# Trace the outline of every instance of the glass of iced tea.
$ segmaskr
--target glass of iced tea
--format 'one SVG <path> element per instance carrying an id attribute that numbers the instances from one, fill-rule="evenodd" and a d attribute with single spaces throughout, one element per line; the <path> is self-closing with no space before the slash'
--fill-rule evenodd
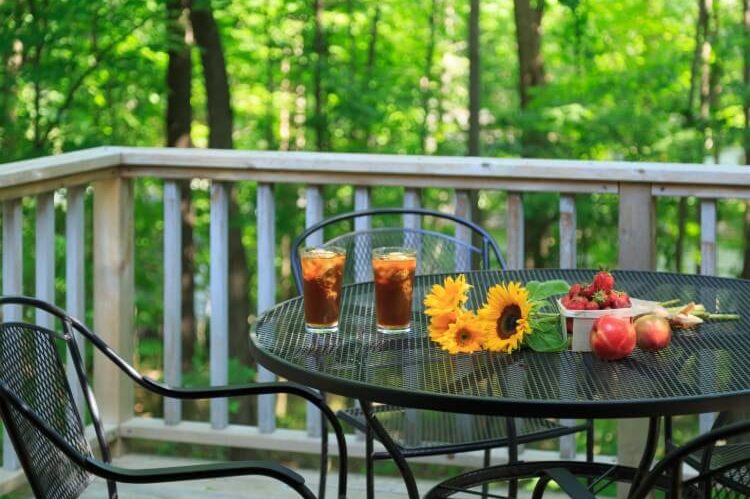
<path id="1" fill-rule="evenodd" d="M 377 326 L 379 331 L 383 333 L 404 333 L 410 330 L 413 284 L 416 267 L 416 250 L 402 247 L 383 247 L 373 249 L 372 259 L 374 283 Z"/>
<path id="2" fill-rule="evenodd" d="M 342 248 L 334 247 L 319 247 L 301 249 L 301 266 L 303 282 L 304 315 L 308 332 L 315 333 L 329 333 L 337 331 L 338 327 L 341 298 L 341 289 L 346 255 Z"/>

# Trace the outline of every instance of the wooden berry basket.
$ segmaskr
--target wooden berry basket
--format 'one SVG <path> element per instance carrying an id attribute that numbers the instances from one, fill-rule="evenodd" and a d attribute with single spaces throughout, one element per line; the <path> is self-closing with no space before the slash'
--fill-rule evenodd
<path id="1" fill-rule="evenodd" d="M 654 309 L 655 302 L 631 298 L 631 307 L 627 308 L 608 309 L 600 310 L 569 310 L 562 305 L 560 299 L 556 300 L 560 313 L 562 324 L 562 334 L 566 336 L 567 332 L 566 319 L 571 317 L 573 321 L 571 351 L 587 352 L 591 350 L 589 338 L 591 330 L 596 319 L 606 315 L 632 318 L 649 312 Z"/>

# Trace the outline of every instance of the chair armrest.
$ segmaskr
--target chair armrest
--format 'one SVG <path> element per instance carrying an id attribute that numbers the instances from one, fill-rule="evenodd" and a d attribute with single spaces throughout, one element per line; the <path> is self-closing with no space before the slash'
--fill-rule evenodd
<path id="1" fill-rule="evenodd" d="M 89 458 L 86 465 L 88 471 L 102 478 L 119 482 L 144 484 L 162 482 L 169 482 L 238 476 L 245 475 L 261 475 L 280 480 L 290 485 L 304 485 L 304 478 L 294 471 L 280 464 L 264 461 L 243 461 L 169 467 L 138 469 L 123 468 Z"/>

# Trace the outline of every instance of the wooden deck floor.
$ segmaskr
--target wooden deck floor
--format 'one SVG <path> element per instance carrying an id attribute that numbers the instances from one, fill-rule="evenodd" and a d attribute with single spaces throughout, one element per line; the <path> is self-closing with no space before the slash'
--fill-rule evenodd
<path id="1" fill-rule="evenodd" d="M 169 484 L 145 485 L 119 484 L 118 488 L 121 499 L 296 499 L 300 496 L 276 481 L 261 477 L 239 477 L 214 480 L 202 480 Z M 134 454 L 130 454 L 114 460 L 117 465 L 132 468 L 175 466 L 203 463 L 207 462 L 191 459 Z M 399 477 L 376 476 L 376 499 L 407 499 L 403 483 Z M 349 476 L 348 498 L 353 499 L 365 499 L 365 480 L 363 475 L 358 474 Z M 106 484 L 98 479 L 80 498 L 87 499 L 100 499 L 106 497 Z M 316 470 L 297 470 L 304 476 L 309 487 L 317 493 L 318 476 Z M 336 473 L 329 475 L 328 497 L 335 497 Z M 33 497 L 27 488 L 7 497 L 14 499 L 29 499 Z M 418 480 L 420 493 L 424 494 L 432 487 L 434 481 Z M 549 493 L 545 498 L 552 497 L 560 498 L 564 496 Z M 525 491 L 520 497 L 528 497 Z M 467 498 L 476 496 L 466 494 Z"/>

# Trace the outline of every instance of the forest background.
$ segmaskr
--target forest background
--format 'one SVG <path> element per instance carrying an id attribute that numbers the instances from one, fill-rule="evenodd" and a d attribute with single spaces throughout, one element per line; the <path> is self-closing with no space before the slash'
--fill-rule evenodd
<path id="1" fill-rule="evenodd" d="M 101 145 L 237 148 L 259 150 L 356 152 L 686 162 L 710 176 L 712 162 L 748 164 L 750 141 L 750 0 L 376 0 L 0 0 L 0 161 L 5 162 Z M 208 182 L 198 179 L 184 185 L 192 194 L 183 203 L 183 349 L 186 384 L 206 384 L 208 379 Z M 162 336 L 162 183 L 154 178 L 136 183 L 137 366 L 157 377 L 161 376 Z M 238 183 L 232 190 L 230 243 L 231 351 L 230 380 L 239 383 L 255 376 L 245 345 L 247 323 L 255 309 L 255 191 L 253 183 Z M 657 246 L 659 270 L 698 272 L 700 264 L 698 200 L 691 198 L 657 198 Z M 578 263 L 579 267 L 617 266 L 617 196 L 578 195 Z M 524 194 L 526 266 L 558 266 L 558 194 Z M 718 270 L 721 275 L 750 277 L 750 208 L 742 201 L 718 201 Z M 290 241 L 304 228 L 304 186 L 280 183 L 276 187 L 278 300 L 294 295 L 289 266 Z M 504 243 L 505 192 L 481 191 L 475 197 L 475 218 Z M 353 209 L 353 186 L 328 186 L 324 191 L 326 216 Z M 441 189 L 424 189 L 421 203 L 429 208 L 450 209 L 453 192 Z M 404 193 L 400 188 L 373 188 L 373 206 L 399 206 Z M 303 427 L 303 409 L 280 400 L 280 426 Z M 135 412 L 161 415 L 161 402 L 139 394 Z M 254 422 L 254 411 L 250 401 L 232 405 L 234 421 Z M 57 292 L 64 303 L 64 239 L 60 233 Z M 26 251 L 26 289 L 33 289 L 33 251 Z M 204 418 L 208 408 L 198 405 L 186 407 L 189 418 Z M 32 216 L 26 224 L 25 247 L 34 248 Z M 64 197 L 58 203 L 58 226 L 64 226 Z M 33 214 L 33 199 L 23 209 Z"/>

